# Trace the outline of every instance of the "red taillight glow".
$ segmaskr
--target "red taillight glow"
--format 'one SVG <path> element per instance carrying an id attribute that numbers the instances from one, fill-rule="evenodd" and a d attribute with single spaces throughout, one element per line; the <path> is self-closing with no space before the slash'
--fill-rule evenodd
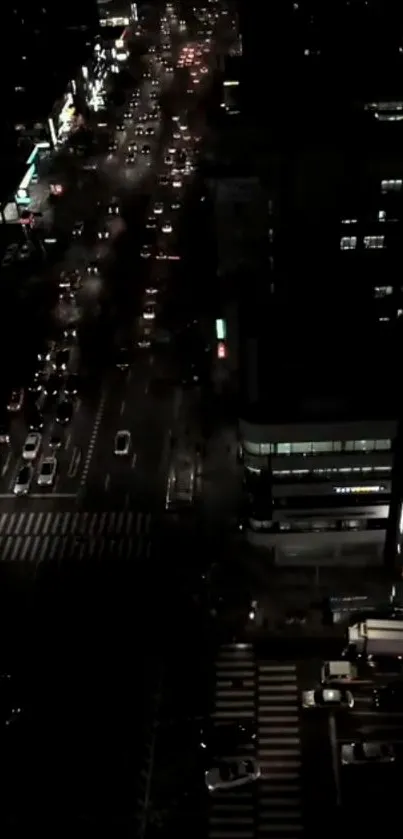
<path id="1" fill-rule="evenodd" d="M 217 346 L 217 355 L 219 359 L 226 359 L 227 357 L 227 350 L 226 346 L 223 342 L 219 342 Z"/>

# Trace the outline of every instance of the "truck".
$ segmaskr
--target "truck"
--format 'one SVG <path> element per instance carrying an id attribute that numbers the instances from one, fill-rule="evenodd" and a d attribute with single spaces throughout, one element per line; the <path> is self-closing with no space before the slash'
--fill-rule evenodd
<path id="1" fill-rule="evenodd" d="M 355 623 L 348 628 L 347 638 L 348 642 L 348 655 L 353 657 L 370 659 L 385 656 L 393 658 L 403 658 L 403 621 L 399 620 L 368 619 L 363 621 Z"/>

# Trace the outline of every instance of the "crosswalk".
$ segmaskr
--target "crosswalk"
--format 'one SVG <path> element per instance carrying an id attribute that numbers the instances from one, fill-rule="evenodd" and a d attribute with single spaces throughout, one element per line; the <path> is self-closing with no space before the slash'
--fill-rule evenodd
<path id="1" fill-rule="evenodd" d="M 13 562 L 36 562 L 90 559 L 101 560 L 110 556 L 114 558 L 131 560 L 149 554 L 150 544 L 151 515 L 139 512 L 124 511 L 125 512 L 58 512 L 4 513 L 0 515 L 0 561 Z"/>
<path id="2" fill-rule="evenodd" d="M 216 678 L 214 715 L 217 723 L 228 720 L 253 720 L 255 716 L 256 690 L 256 666 L 253 648 L 251 645 L 244 645 L 240 648 L 235 644 L 229 644 L 221 647 L 218 653 L 215 665 L 215 678 Z M 212 797 L 209 818 L 209 839 L 255 839 L 255 786 L 251 784 L 240 788 L 218 792 Z M 245 747 L 245 756 L 252 756 L 253 746 Z"/>
<path id="3" fill-rule="evenodd" d="M 209 839 L 293 839 L 303 839 L 301 771 L 301 747 L 296 665 L 277 662 L 257 662 L 252 644 L 233 644 L 221 646 L 215 661 L 215 686 L 214 717 L 217 722 L 228 720 L 257 720 L 257 743 L 244 746 L 244 757 L 256 757 L 261 769 L 261 777 L 256 784 L 216 793 L 211 797 L 209 817 Z"/>
<path id="4" fill-rule="evenodd" d="M 301 748 L 297 676 L 296 665 L 276 662 L 258 664 L 257 705 L 258 735 L 258 760 L 263 774 L 258 787 L 257 837 L 261 839 L 282 837 L 284 839 L 295 839 L 302 836 L 303 831 L 302 814 L 301 763 L 302 759 Z"/>

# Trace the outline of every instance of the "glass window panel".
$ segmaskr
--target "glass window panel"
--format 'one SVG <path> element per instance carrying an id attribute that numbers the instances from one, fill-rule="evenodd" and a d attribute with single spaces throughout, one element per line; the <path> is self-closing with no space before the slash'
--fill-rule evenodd
<path id="1" fill-rule="evenodd" d="M 287 455 L 291 454 L 291 443 L 278 443 L 277 446 L 277 454 L 280 455 Z"/>
<path id="2" fill-rule="evenodd" d="M 333 449 L 333 442 L 331 441 L 326 441 L 322 442 L 313 442 L 312 445 L 312 449 L 313 453 L 322 453 L 331 452 Z"/>
<path id="3" fill-rule="evenodd" d="M 378 450 L 389 450 L 391 447 L 391 440 L 389 439 L 379 439 L 375 441 L 375 449 Z"/>
<path id="4" fill-rule="evenodd" d="M 375 441 L 373 440 L 357 440 L 353 442 L 355 442 L 354 449 L 356 451 L 373 451 L 375 447 Z"/>
<path id="5" fill-rule="evenodd" d="M 291 449 L 293 454 L 308 454 L 312 453 L 312 443 L 310 442 L 300 442 L 296 443 L 292 443 Z"/>

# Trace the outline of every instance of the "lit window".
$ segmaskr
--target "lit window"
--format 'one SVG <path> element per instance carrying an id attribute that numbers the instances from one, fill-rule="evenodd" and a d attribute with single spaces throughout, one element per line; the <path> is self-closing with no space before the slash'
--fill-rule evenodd
<path id="1" fill-rule="evenodd" d="M 308 442 L 302 442 L 300 443 L 293 443 L 291 447 L 293 455 L 294 454 L 311 454 L 312 452 L 312 443 Z"/>
<path id="2" fill-rule="evenodd" d="M 384 210 L 380 210 L 378 213 L 378 221 L 383 222 L 387 221 L 386 220 L 386 213 Z"/>
<path id="3" fill-rule="evenodd" d="M 357 244 L 357 237 L 355 236 L 345 236 L 340 239 L 340 249 L 343 250 L 352 250 L 356 248 Z"/>
<path id="4" fill-rule="evenodd" d="M 312 450 L 314 454 L 332 452 L 334 447 L 333 441 L 318 441 L 312 443 Z"/>
<path id="5" fill-rule="evenodd" d="M 387 323 L 385 322 L 390 322 L 390 317 L 386 316 L 382 316 L 378 318 L 379 323 L 380 322 L 382 322 Z"/>
<path id="6" fill-rule="evenodd" d="M 373 236 L 364 236 L 364 247 L 367 249 L 380 249 L 384 248 L 385 236 L 383 235 L 377 235 Z"/>
<path id="7" fill-rule="evenodd" d="M 342 219 L 341 222 L 343 224 L 350 225 L 357 224 L 358 219 L 352 218 L 350 219 Z"/>
<path id="8" fill-rule="evenodd" d="M 374 287 L 374 294 L 375 298 L 382 298 L 391 295 L 393 292 L 393 287 L 391 286 L 376 286 L 378 287 Z"/>
<path id="9" fill-rule="evenodd" d="M 334 487 L 334 491 L 338 494 L 355 494 L 378 493 L 384 491 L 385 487 L 381 485 L 375 485 L 371 486 L 354 486 Z"/>
<path id="10" fill-rule="evenodd" d="M 392 191 L 400 191 L 403 185 L 403 179 L 387 179 L 381 181 L 381 191 L 384 193 Z"/>
<path id="11" fill-rule="evenodd" d="M 278 443 L 277 446 L 277 454 L 280 455 L 287 455 L 291 454 L 291 444 L 289 443 Z"/>

